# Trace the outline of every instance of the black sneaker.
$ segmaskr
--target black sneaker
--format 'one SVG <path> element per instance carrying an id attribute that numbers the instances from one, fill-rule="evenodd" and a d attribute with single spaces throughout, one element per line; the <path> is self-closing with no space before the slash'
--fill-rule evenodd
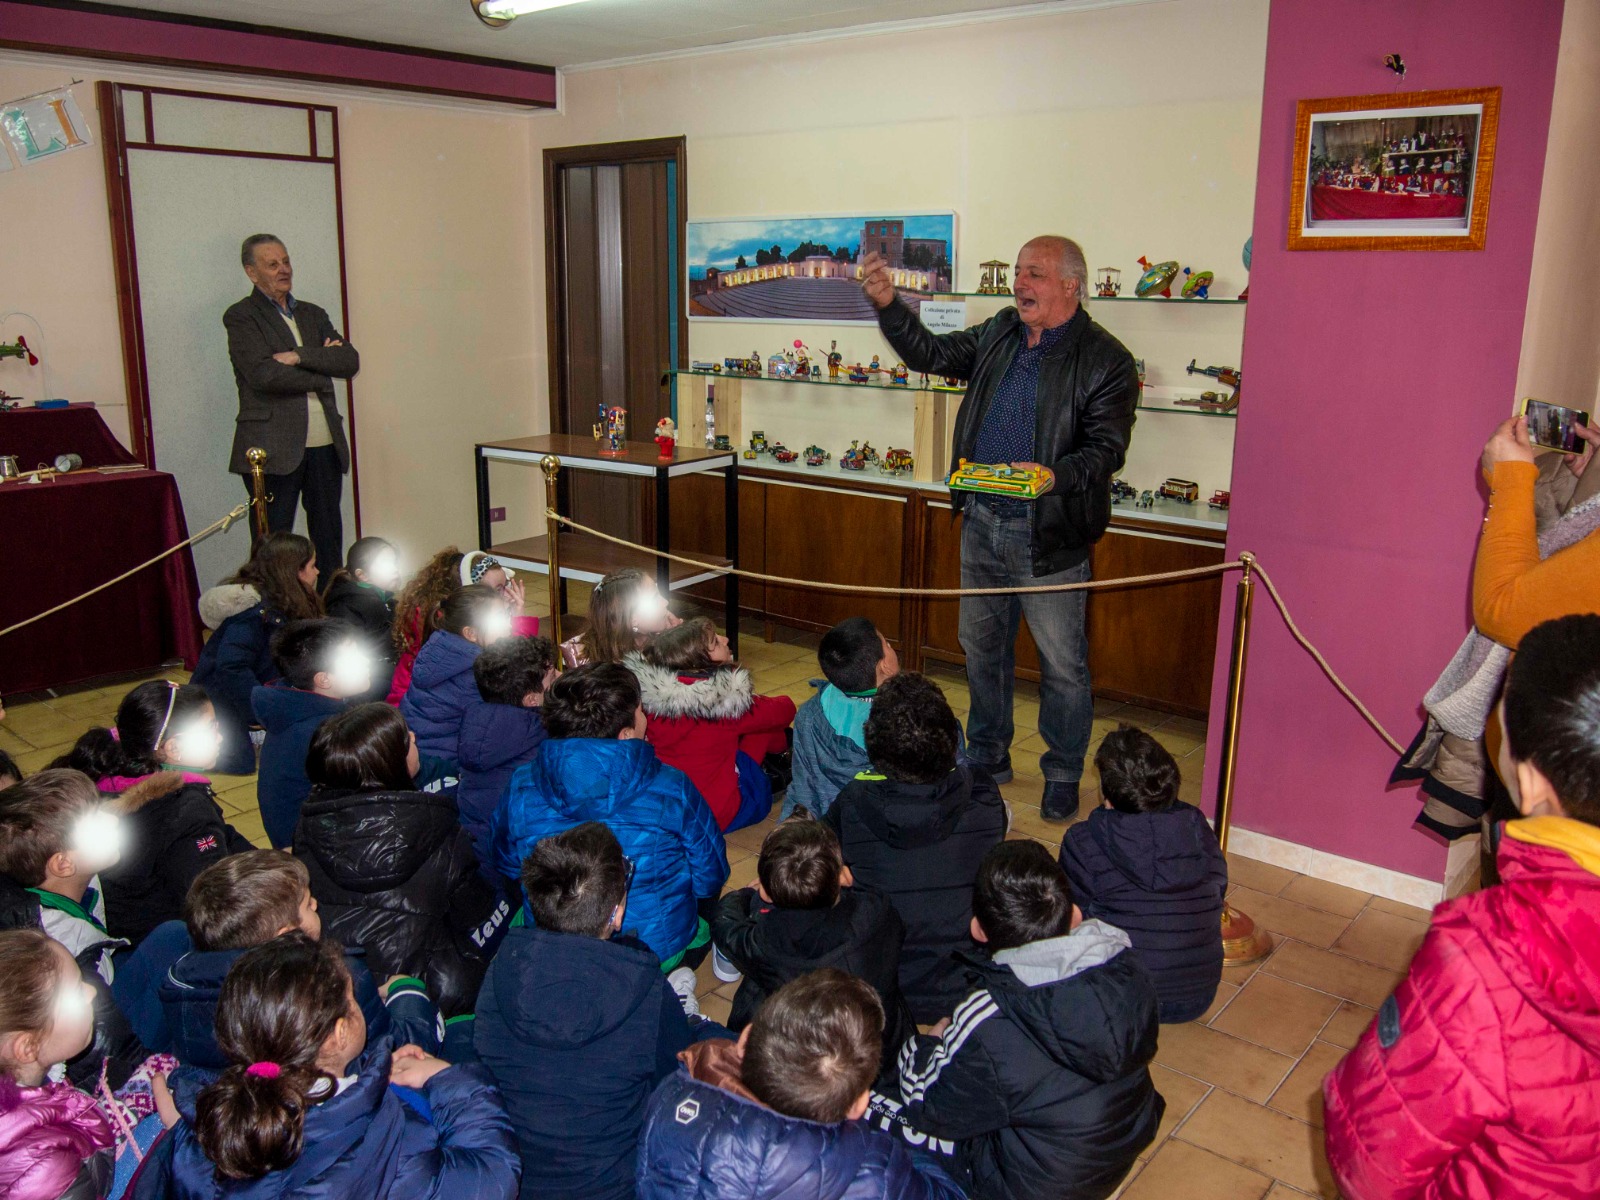
<path id="1" fill-rule="evenodd" d="M 770 784 L 774 798 L 781 798 L 792 780 L 792 760 L 791 751 L 767 754 L 760 765 Z"/>
<path id="2" fill-rule="evenodd" d="M 1046 781 L 1041 804 L 1041 817 L 1047 821 L 1066 822 L 1073 820 L 1077 816 L 1079 809 L 1079 782 Z"/>
<path id="3" fill-rule="evenodd" d="M 991 776 L 996 784 L 1004 784 L 1009 782 L 1014 778 L 1010 759 L 1008 754 L 999 764 L 989 764 L 975 758 L 969 759 L 970 765 L 985 771 Z"/>

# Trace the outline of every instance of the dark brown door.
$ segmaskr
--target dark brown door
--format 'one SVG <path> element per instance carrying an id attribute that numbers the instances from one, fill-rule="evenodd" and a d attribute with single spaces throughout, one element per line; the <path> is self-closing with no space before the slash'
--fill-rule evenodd
<path id="1" fill-rule="evenodd" d="M 680 138 L 548 149 L 544 154 L 547 225 L 551 422 L 554 432 L 589 434 L 605 408 L 627 409 L 629 440 L 650 441 L 657 419 L 671 414 L 669 369 L 685 352 L 688 332 L 680 294 L 684 223 L 684 141 Z M 654 528 L 651 489 L 633 478 L 574 471 L 564 474 L 567 509 L 577 520 L 635 540 L 651 540 Z"/>

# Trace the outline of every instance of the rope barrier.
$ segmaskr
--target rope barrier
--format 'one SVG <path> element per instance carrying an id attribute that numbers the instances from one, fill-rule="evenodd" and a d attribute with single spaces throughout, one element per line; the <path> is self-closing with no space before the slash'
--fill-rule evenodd
<path id="1" fill-rule="evenodd" d="M 122 581 L 219 531 L 226 531 L 235 520 L 241 520 L 250 507 L 248 502 L 237 506 L 223 517 L 198 533 L 112 579 L 94 588 L 34 616 L 0 630 L 0 638 L 57 613 L 117 584 Z"/>
<path id="2" fill-rule="evenodd" d="M 596 530 L 548 508 L 545 515 L 572 530 L 626 548 L 691 567 L 770 584 L 816 590 L 862 594 L 884 594 L 952 598 L 975 595 L 1011 595 L 1121 589 L 1212 576 L 1245 569 L 1245 560 L 1232 560 L 1212 566 L 1106 580 L 1059 584 L 988 588 L 900 588 L 815 581 L 720 566 L 637 543 Z M 1331 684 L 1397 756 L 1406 750 L 1335 672 L 1330 663 L 1298 627 L 1270 575 L 1253 555 L 1248 565 L 1258 574 L 1269 596 L 1279 612 L 1292 638 L 1309 654 Z"/>

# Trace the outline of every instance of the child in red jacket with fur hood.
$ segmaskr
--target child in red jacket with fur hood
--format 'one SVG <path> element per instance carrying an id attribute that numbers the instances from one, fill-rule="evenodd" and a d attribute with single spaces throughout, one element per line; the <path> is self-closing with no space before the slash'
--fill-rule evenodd
<path id="1" fill-rule="evenodd" d="M 639 681 L 643 706 L 648 721 L 646 735 L 661 761 L 684 772 L 697 787 L 724 833 L 757 823 L 769 814 L 774 796 L 788 782 L 789 730 L 797 709 L 790 697 L 755 695 L 749 672 L 733 662 L 728 642 L 707 618 L 694 618 L 656 635 L 645 649 L 625 660 Z"/>
<path id="2" fill-rule="evenodd" d="M 1502 883 L 1442 905 L 1405 978 L 1357 1045 L 1325 1081 L 1327 1156 L 1346 1200 L 1509 1200 L 1600 1196 L 1600 776 L 1600 615 L 1580 615 L 1547 622 L 1526 635 L 1510 668 L 1501 710 L 1500 772 L 1524 816 L 1506 824 L 1498 855 Z"/>

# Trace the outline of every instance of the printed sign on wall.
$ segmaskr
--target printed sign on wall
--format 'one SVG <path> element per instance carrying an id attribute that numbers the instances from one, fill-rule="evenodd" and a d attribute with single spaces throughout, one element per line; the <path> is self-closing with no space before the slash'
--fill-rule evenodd
<path id="1" fill-rule="evenodd" d="M 90 142 L 87 125 L 69 87 L 22 98 L 0 106 L 0 130 L 19 162 L 26 164 L 63 152 L 88 146 Z"/>

